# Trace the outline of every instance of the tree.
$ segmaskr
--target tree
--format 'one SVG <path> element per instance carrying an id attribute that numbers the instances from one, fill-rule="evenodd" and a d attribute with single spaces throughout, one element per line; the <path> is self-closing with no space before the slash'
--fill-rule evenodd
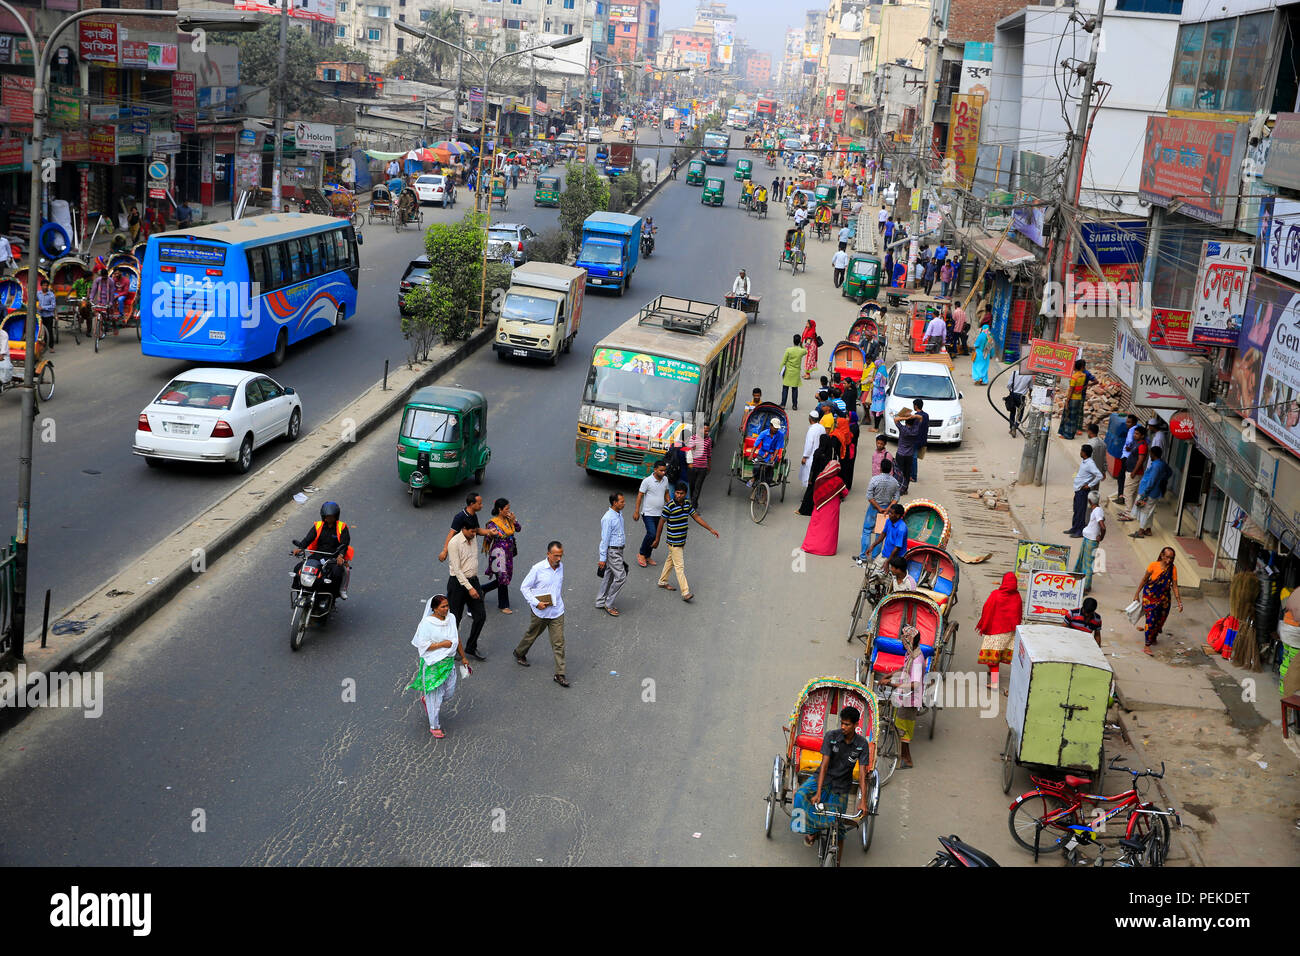
<path id="1" fill-rule="evenodd" d="M 572 162 L 566 165 L 565 189 L 560 198 L 560 227 L 569 233 L 573 249 L 580 248 L 582 227 L 588 216 L 597 211 L 603 211 L 609 208 L 610 192 L 609 185 L 590 164 Z"/>
<path id="2" fill-rule="evenodd" d="M 486 216 L 470 211 L 458 222 L 432 224 L 426 232 L 424 243 L 429 262 L 428 280 L 407 294 L 406 301 L 410 314 L 402 318 L 403 335 L 411 342 L 410 363 L 425 361 L 438 339 L 447 344 L 466 338 L 476 326 L 483 280 L 484 251 Z M 500 291 L 509 285 L 510 268 L 501 264 L 489 263 L 486 279 L 486 305 L 494 310 L 501 297 Z"/>
<path id="3" fill-rule="evenodd" d="M 313 112 L 319 108 L 320 100 L 313 87 L 317 63 L 334 57 L 322 55 L 324 49 L 311 40 L 307 32 L 291 25 L 288 31 L 284 98 L 286 115 Z M 276 84 L 279 46 L 279 23 L 273 19 L 255 32 L 234 34 L 217 34 L 217 42 L 236 45 L 239 49 L 241 79 L 244 84 L 271 89 L 273 101 L 277 98 Z"/>

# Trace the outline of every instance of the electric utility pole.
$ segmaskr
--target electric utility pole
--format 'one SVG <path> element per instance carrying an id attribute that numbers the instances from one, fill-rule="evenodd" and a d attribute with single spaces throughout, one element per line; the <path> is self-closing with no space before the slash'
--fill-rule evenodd
<path id="1" fill-rule="evenodd" d="M 1052 248 L 1052 260 L 1048 280 L 1052 314 L 1047 317 L 1052 324 L 1050 338 L 1059 338 L 1059 324 L 1065 308 L 1064 294 L 1070 244 L 1064 207 L 1073 205 L 1080 188 L 1085 137 L 1088 124 L 1106 0 L 1099 0 L 1096 18 L 1085 23 L 1084 28 L 1091 36 L 1088 63 L 1079 69 L 1082 73 L 1083 85 L 1073 132 L 1067 133 L 1066 155 L 1067 161 L 1064 191 L 1059 205 Z M 1050 416 L 1032 409 L 1026 419 L 1025 431 L 1026 437 L 1018 481 L 1022 485 L 1032 482 L 1037 485 L 1043 484 Z M 1050 384 L 1051 378 L 1044 377 L 1042 384 Z"/>
<path id="2" fill-rule="evenodd" d="M 283 166 L 283 144 L 286 114 L 285 105 L 289 8 L 289 0 L 279 0 L 279 29 L 276 92 L 276 127 L 272 191 L 272 213 L 282 212 Z"/>
<path id="3" fill-rule="evenodd" d="M 922 214 L 924 207 L 924 191 L 929 182 L 933 133 L 932 117 L 937 96 L 936 68 L 941 56 L 941 46 L 939 42 L 939 30 L 941 23 L 937 14 L 938 4 L 932 4 L 927 26 L 925 76 L 925 87 L 922 110 L 917 123 L 915 140 L 919 141 L 920 168 L 917 177 L 917 189 L 920 193 L 911 221 L 907 258 L 907 274 L 909 279 L 919 257 L 919 237 L 922 231 Z"/>
<path id="4" fill-rule="evenodd" d="M 460 96 L 463 79 L 463 53 L 457 52 L 456 74 L 451 136 L 452 142 L 458 142 L 460 131 L 459 120 Z"/>

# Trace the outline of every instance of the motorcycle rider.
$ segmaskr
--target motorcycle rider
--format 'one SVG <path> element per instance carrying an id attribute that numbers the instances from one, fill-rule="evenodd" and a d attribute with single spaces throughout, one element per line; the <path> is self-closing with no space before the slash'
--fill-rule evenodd
<path id="1" fill-rule="evenodd" d="M 654 221 L 653 217 L 646 217 L 643 227 L 642 234 L 642 241 L 643 251 L 648 254 L 652 253 L 655 245 L 655 235 L 657 230 Z"/>
<path id="2" fill-rule="evenodd" d="M 318 553 L 333 558 L 322 563 L 322 579 L 335 597 L 347 601 L 347 585 L 350 572 L 346 564 L 351 561 L 354 553 L 350 543 L 350 532 L 347 524 L 340 520 L 341 508 L 336 502 L 328 501 L 321 506 L 320 518 L 303 538 L 292 542 L 295 546 L 294 555 L 302 555 L 305 551 Z M 294 570 L 295 576 L 303 565 L 301 561 Z"/>

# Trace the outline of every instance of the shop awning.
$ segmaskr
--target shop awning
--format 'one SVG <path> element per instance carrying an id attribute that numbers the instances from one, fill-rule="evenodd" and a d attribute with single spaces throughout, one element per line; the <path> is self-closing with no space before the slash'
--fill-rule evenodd
<path id="1" fill-rule="evenodd" d="M 964 246 L 971 249 L 977 257 L 1001 268 L 1013 268 L 1035 262 L 1037 257 L 1034 253 L 1001 236 L 990 236 L 977 226 L 957 230 Z"/>

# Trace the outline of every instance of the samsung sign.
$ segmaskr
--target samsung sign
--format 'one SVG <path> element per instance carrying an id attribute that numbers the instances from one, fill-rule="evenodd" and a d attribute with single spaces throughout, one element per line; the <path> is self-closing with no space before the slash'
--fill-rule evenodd
<path id="1" fill-rule="evenodd" d="M 1093 252 L 1100 265 L 1124 265 L 1144 262 L 1148 224 L 1147 220 L 1124 220 L 1115 222 L 1093 223 L 1079 223 L 1084 245 Z M 1090 264 L 1088 257 L 1081 249 L 1078 262 Z"/>

